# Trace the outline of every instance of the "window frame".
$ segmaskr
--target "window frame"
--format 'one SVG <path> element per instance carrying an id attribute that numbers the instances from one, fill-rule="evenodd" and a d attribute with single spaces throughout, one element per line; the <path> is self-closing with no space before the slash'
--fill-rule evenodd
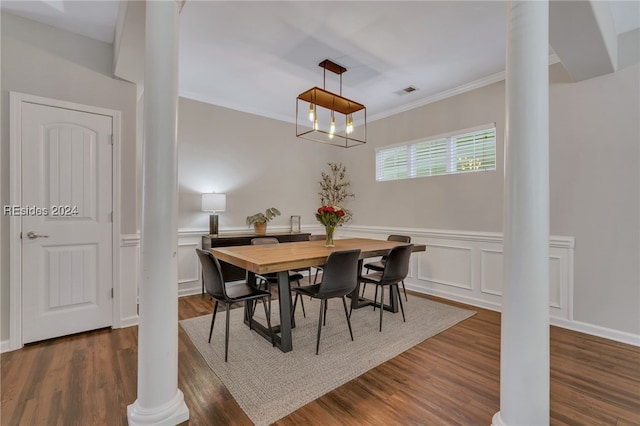
<path id="1" fill-rule="evenodd" d="M 413 140 L 375 148 L 375 182 L 385 182 L 397 180 L 478 172 L 497 170 L 497 135 L 496 122 L 483 125 Z M 470 134 L 493 130 L 494 149 L 493 162 L 493 167 L 481 168 L 477 167 L 469 170 L 459 170 L 458 163 L 459 159 L 456 158 L 456 140 Z M 379 157 L 385 153 L 397 156 L 402 154 L 391 152 L 395 150 L 400 151 L 402 147 L 406 149 L 406 159 L 393 159 L 397 163 L 395 173 L 390 173 L 390 177 L 385 178 L 382 167 L 385 160 Z M 444 147 L 435 146 L 435 153 L 424 155 L 424 164 L 420 163 L 418 151 L 423 147 L 429 149 L 440 141 L 444 141 Z M 446 167 L 444 172 L 434 173 L 430 171 L 426 173 L 419 173 L 419 168 L 425 165 L 429 169 Z M 444 161 L 433 163 L 434 158 L 438 155 L 444 155 Z M 398 171 L 399 167 L 404 167 L 403 163 L 406 163 L 406 172 Z M 473 148 L 477 145 L 474 141 Z"/>

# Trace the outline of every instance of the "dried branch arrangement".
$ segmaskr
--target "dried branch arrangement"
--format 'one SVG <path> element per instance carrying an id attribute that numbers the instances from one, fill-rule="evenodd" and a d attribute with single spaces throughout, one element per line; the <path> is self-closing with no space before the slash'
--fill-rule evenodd
<path id="1" fill-rule="evenodd" d="M 321 205 L 334 206 L 339 206 L 346 212 L 340 224 L 341 225 L 351 220 L 353 214 L 344 205 L 349 198 L 353 198 L 356 196 L 348 190 L 351 184 L 346 177 L 346 167 L 341 163 L 328 163 L 330 170 L 329 172 L 322 172 L 320 184 L 320 189 L 319 193 Z"/>

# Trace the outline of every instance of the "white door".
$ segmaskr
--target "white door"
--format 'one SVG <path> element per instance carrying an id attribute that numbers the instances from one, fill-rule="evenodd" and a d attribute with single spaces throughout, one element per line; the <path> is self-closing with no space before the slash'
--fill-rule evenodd
<path id="1" fill-rule="evenodd" d="M 22 106 L 21 140 L 22 160 L 21 168 L 22 190 L 21 198 L 22 234 L 22 308 L 23 344 L 112 325 L 112 150 L 112 117 L 79 111 L 24 102 Z"/>

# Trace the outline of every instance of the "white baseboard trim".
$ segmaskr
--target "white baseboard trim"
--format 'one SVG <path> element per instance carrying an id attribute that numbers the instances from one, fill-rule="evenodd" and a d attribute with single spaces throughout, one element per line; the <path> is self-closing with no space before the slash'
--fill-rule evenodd
<path id="1" fill-rule="evenodd" d="M 4 340 L 0 341 L 0 353 L 8 352 L 11 351 L 10 340 L 8 339 L 6 340 Z"/>
<path id="2" fill-rule="evenodd" d="M 127 317 L 121 319 L 120 326 L 119 328 L 124 328 L 138 325 L 138 314 L 134 316 Z"/>
<path id="3" fill-rule="evenodd" d="M 564 319 L 559 319 L 551 318 L 551 324 L 559 327 L 611 340 L 635 346 L 640 348 L 640 335 L 616 330 L 603 327 L 582 322 L 573 320 L 574 321 L 568 321 Z"/>
<path id="4" fill-rule="evenodd" d="M 198 287 L 191 287 L 183 288 L 179 289 L 178 293 L 178 297 L 182 297 L 200 294 L 202 294 L 202 289 L 199 285 Z"/>
<path id="5" fill-rule="evenodd" d="M 640 335 L 624 332 L 590 324 L 578 321 L 573 321 L 558 317 L 550 316 L 550 325 L 575 331 L 635 346 L 640 347 Z M 408 282 L 405 282 L 406 288 L 417 293 L 425 294 L 489 310 L 501 312 L 501 308 L 499 304 L 488 302 L 484 300 L 470 297 L 464 297 L 459 295 L 441 291 L 419 287 Z"/>
<path id="6" fill-rule="evenodd" d="M 490 302 L 482 299 L 455 294 L 440 290 L 432 289 L 426 289 L 423 287 L 417 286 L 405 280 L 405 287 L 409 290 L 419 293 L 433 296 L 466 304 L 498 312 L 500 312 L 501 308 L 499 304 Z"/>

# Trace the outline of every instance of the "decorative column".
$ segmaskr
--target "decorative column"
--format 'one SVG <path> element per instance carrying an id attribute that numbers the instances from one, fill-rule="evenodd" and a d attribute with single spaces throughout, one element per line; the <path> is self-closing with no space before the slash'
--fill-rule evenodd
<path id="1" fill-rule="evenodd" d="M 504 240 L 504 288 L 502 302 L 500 411 L 493 417 L 493 425 L 549 425 L 549 395 L 550 391 L 549 348 L 549 108 L 548 58 L 549 54 L 548 1 L 509 1 L 507 8 L 506 121 L 505 145 Z"/>
<path id="2" fill-rule="evenodd" d="M 174 1 L 146 1 L 144 107 L 143 189 L 141 255 L 142 274 L 139 293 L 138 370 L 137 400 L 127 408 L 129 425 L 175 425 L 189 419 L 189 414 L 182 392 L 177 388 L 178 376 L 178 297 L 177 274 L 177 145 L 176 137 L 177 121 L 179 4 Z"/>

